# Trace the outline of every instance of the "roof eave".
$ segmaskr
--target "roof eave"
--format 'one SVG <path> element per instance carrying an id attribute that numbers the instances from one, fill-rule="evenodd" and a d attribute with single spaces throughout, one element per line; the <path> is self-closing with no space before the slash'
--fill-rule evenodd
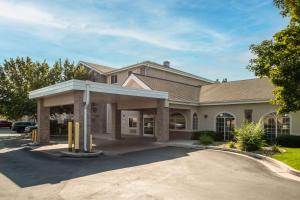
<path id="1" fill-rule="evenodd" d="M 205 106 L 222 105 L 227 105 L 244 104 L 248 104 L 265 103 L 269 103 L 270 101 L 270 99 L 245 99 L 243 100 L 239 100 L 223 101 L 218 101 L 204 102 L 200 102 L 199 105 L 201 106 Z"/>
<path id="2" fill-rule="evenodd" d="M 83 61 L 80 61 L 79 60 L 78 65 L 81 64 L 85 66 L 86 67 L 87 67 L 92 70 L 95 71 L 100 74 L 104 74 L 105 73 L 101 71 L 97 69 L 96 69 L 93 67 L 89 65 Z"/>
<path id="3" fill-rule="evenodd" d="M 166 68 L 161 67 L 157 67 L 154 65 L 158 65 L 160 64 L 149 62 L 151 61 L 147 61 L 145 62 L 139 63 L 125 67 L 119 69 L 113 70 L 109 72 L 103 73 L 107 75 L 108 75 L 116 73 L 121 71 L 130 69 L 138 67 L 144 65 L 157 69 L 167 71 L 172 73 L 181 75 L 192 78 L 206 82 L 210 83 L 214 83 L 216 82 L 202 77 L 201 77 L 191 74 L 190 74 L 186 72 L 180 72 L 180 70 L 173 69 L 177 71 L 177 72 L 171 70 L 171 69 L 164 67 Z"/>
<path id="4" fill-rule="evenodd" d="M 29 94 L 29 98 L 32 99 L 41 98 L 53 95 L 61 94 L 62 93 L 71 92 L 77 90 L 82 90 L 82 91 L 86 90 L 87 85 L 91 86 L 90 87 L 90 91 L 92 92 L 96 92 L 110 94 L 124 95 L 131 96 L 151 98 L 162 99 L 168 99 L 168 92 L 159 91 L 153 90 L 147 90 L 141 89 L 129 88 L 113 85 L 88 81 L 76 80 L 70 80 L 64 82 L 53 85 L 36 90 L 30 92 Z"/>

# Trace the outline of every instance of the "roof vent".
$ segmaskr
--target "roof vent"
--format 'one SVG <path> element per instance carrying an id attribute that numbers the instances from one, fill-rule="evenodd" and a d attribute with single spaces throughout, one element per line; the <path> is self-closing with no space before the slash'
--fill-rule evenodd
<path id="1" fill-rule="evenodd" d="M 168 61 L 164 61 L 163 63 L 163 67 L 164 66 L 169 68 L 170 66 L 170 62 Z"/>

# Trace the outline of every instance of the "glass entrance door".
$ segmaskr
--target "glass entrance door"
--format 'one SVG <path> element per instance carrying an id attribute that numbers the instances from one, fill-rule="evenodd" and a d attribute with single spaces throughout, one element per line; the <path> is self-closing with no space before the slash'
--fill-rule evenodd
<path id="1" fill-rule="evenodd" d="M 144 115 L 143 120 L 143 135 L 146 136 L 154 136 L 155 130 L 155 119 L 153 115 Z"/>

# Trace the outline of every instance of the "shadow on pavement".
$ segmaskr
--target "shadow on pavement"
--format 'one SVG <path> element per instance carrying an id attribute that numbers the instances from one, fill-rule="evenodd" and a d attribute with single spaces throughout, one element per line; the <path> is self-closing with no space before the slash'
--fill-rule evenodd
<path id="1" fill-rule="evenodd" d="M 20 139 L 20 137 L 15 137 L 17 138 L 11 137 L 7 138 L 0 138 L 0 149 L 5 148 L 16 148 L 21 146 L 21 145 L 30 143 L 32 141 L 29 139 Z"/>
<path id="2" fill-rule="evenodd" d="M 31 151 L 27 149 L 20 149 L 4 153 L 0 153 L 0 172 L 22 188 L 27 187 L 44 184 L 55 184 L 66 180 L 118 169 L 127 168 L 157 162 L 188 156 L 189 153 L 197 150 L 192 149 L 172 147 L 164 147 L 160 148 L 129 153 L 117 156 L 105 156 L 97 158 L 78 159 L 64 158 L 59 158 L 48 155 L 41 152 Z"/>

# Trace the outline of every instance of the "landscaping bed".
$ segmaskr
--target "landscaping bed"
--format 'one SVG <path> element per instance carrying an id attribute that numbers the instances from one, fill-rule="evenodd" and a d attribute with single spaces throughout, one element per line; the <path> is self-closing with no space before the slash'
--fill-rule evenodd
<path id="1" fill-rule="evenodd" d="M 220 139 L 217 134 L 207 131 L 200 132 L 198 135 L 199 143 L 201 145 L 207 145 L 225 150 L 234 151 L 249 152 L 260 155 L 275 159 L 284 163 L 297 170 L 300 170 L 300 136 L 290 135 L 282 135 L 277 137 L 275 141 L 268 141 L 266 140 L 263 127 L 261 123 L 245 123 L 240 127 L 234 129 L 233 135 L 233 139 L 225 143 L 216 141 L 216 139 Z"/>

